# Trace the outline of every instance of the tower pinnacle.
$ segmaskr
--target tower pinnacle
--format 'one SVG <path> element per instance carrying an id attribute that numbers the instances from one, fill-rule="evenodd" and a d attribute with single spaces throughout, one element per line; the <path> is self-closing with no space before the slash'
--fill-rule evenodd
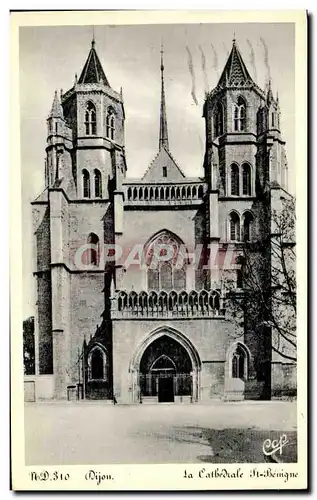
<path id="1" fill-rule="evenodd" d="M 57 90 L 55 90 L 54 97 L 51 110 L 49 116 L 49 118 L 63 118 L 63 111 L 58 95 Z"/>
<path id="2" fill-rule="evenodd" d="M 159 151 L 163 148 L 169 151 L 168 134 L 167 124 L 166 111 L 165 97 L 164 82 L 164 63 L 163 56 L 164 54 L 163 45 L 161 45 L 161 64 L 160 68 L 161 72 L 161 94 L 160 117 L 160 124 L 159 147 Z"/>

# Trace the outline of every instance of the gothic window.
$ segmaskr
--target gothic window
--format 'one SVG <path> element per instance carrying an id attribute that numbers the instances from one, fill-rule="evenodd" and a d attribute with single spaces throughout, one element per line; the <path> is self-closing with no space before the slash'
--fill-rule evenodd
<path id="1" fill-rule="evenodd" d="M 231 212 L 229 220 L 230 236 L 230 240 L 233 241 L 240 241 L 240 219 L 239 215 L 235 212 Z"/>
<path id="2" fill-rule="evenodd" d="M 164 166 L 162 168 L 162 174 L 165 179 L 167 176 L 167 168 L 168 167 Z"/>
<path id="3" fill-rule="evenodd" d="M 232 378 L 235 378 L 246 379 L 247 377 L 248 362 L 247 353 L 243 347 L 239 345 L 238 345 L 234 352 L 232 356 L 231 363 L 231 374 Z"/>
<path id="4" fill-rule="evenodd" d="M 276 127 L 275 126 L 275 115 L 273 111 L 272 116 L 272 128 Z"/>
<path id="5" fill-rule="evenodd" d="M 89 101 L 86 106 L 85 111 L 85 125 L 86 135 L 96 135 L 96 109 L 93 103 Z"/>
<path id="6" fill-rule="evenodd" d="M 167 291 L 172 290 L 173 286 L 173 275 L 172 266 L 170 262 L 162 262 L 160 265 L 159 269 L 161 286 L 162 289 Z"/>
<path id="7" fill-rule="evenodd" d="M 106 367 L 106 355 L 100 347 L 94 347 L 90 352 L 88 356 L 88 380 L 107 380 Z"/>
<path id="8" fill-rule="evenodd" d="M 234 131 L 244 131 L 246 128 L 246 107 L 244 99 L 243 99 L 240 95 L 234 107 Z"/>
<path id="9" fill-rule="evenodd" d="M 215 110 L 214 117 L 214 136 L 217 137 L 218 137 L 223 134 L 223 124 L 224 120 L 223 113 L 223 107 L 221 103 L 218 103 Z"/>
<path id="10" fill-rule="evenodd" d="M 108 139 L 114 140 L 115 130 L 115 117 L 114 110 L 111 108 L 109 108 L 107 112 L 106 119 L 106 135 Z"/>
<path id="11" fill-rule="evenodd" d="M 253 216 L 250 212 L 246 212 L 244 215 L 243 222 L 243 237 L 244 241 L 250 241 L 252 238 L 252 230 L 253 220 Z"/>
<path id="12" fill-rule="evenodd" d="M 99 264 L 99 239 L 97 235 L 93 233 L 89 233 L 91 234 L 88 237 L 87 244 L 88 242 L 89 247 L 87 250 L 87 264 L 89 265 L 93 265 L 98 266 Z"/>
<path id="13" fill-rule="evenodd" d="M 83 190 L 83 197 L 86 198 L 90 198 L 91 194 L 90 187 L 90 177 L 89 173 L 85 168 L 82 172 Z"/>
<path id="14" fill-rule="evenodd" d="M 238 196 L 239 196 L 239 168 L 237 164 L 232 164 L 231 167 L 231 195 Z"/>
<path id="15" fill-rule="evenodd" d="M 102 196 L 102 183 L 101 172 L 97 169 L 95 169 L 94 172 L 94 181 L 95 197 L 101 198 Z"/>
<path id="16" fill-rule="evenodd" d="M 251 196 L 251 169 L 250 165 L 245 163 L 245 164 L 242 165 L 242 191 L 243 195 L 250 196 Z"/>
<path id="17" fill-rule="evenodd" d="M 151 290 L 158 290 L 159 288 L 159 269 L 153 269 L 149 268 L 148 271 L 148 289 Z"/>
<path id="18" fill-rule="evenodd" d="M 184 267 L 180 269 L 174 269 L 174 286 L 173 288 L 178 291 L 184 290 L 186 287 L 186 270 Z"/>
<path id="19" fill-rule="evenodd" d="M 175 290 L 180 291 L 186 289 L 187 252 L 182 242 L 178 237 L 167 231 L 163 231 L 151 239 L 145 246 L 145 256 L 148 269 L 147 274 L 148 290 L 163 290 L 168 291 Z M 166 260 L 162 260 L 162 256 L 167 256 Z"/>

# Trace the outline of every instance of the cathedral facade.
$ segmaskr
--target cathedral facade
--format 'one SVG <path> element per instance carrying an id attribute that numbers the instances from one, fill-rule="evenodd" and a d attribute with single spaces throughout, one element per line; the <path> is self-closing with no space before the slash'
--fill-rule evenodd
<path id="1" fill-rule="evenodd" d="M 32 203 L 36 262 L 34 275 L 37 283 L 36 338 L 36 360 L 38 380 L 50 380 L 51 385 L 39 382 L 41 397 L 67 398 L 69 388 L 76 386 L 82 397 L 122 403 L 205 402 L 215 399 L 270 399 L 274 387 L 280 383 L 282 373 L 287 384 L 287 369 L 266 340 L 248 329 L 248 321 L 238 323 L 228 311 L 226 282 L 231 282 L 238 294 L 243 288 L 237 257 L 244 242 L 262 241 L 271 231 L 271 212 L 287 191 L 287 162 L 280 127 L 280 111 L 278 99 L 273 97 L 270 83 L 265 92 L 257 86 L 250 75 L 235 41 L 216 87 L 205 96 L 203 111 L 206 135 L 202 177 L 186 177 L 172 155 L 169 142 L 164 80 L 164 60 L 161 52 L 161 100 L 157 154 L 141 179 L 129 178 L 124 135 L 125 111 L 122 93 L 113 90 L 104 72 L 93 41 L 87 60 L 79 77 L 68 92 L 55 95 L 48 121 L 44 192 Z M 261 277 L 269 279 L 271 262 L 269 257 Z"/>

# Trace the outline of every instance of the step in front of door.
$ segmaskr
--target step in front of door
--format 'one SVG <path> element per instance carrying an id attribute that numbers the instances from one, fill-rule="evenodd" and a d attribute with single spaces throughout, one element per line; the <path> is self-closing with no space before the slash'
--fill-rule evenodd
<path id="1" fill-rule="evenodd" d="M 158 396 L 142 396 L 141 402 L 143 403 L 141 404 L 151 404 L 158 403 Z"/>

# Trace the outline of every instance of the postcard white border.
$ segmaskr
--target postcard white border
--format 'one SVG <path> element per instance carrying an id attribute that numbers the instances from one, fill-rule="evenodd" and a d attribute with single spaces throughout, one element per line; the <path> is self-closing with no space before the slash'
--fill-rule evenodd
<path id="1" fill-rule="evenodd" d="M 14 490 L 130 490 L 192 490 L 301 489 L 307 487 L 307 299 L 307 90 L 307 20 L 305 11 L 123 11 L 95 12 L 88 11 L 74 12 L 22 12 L 11 13 L 10 47 L 10 162 L 11 179 L 10 188 L 11 209 L 10 214 L 11 229 L 10 234 L 11 262 L 10 266 L 11 318 L 11 399 L 12 484 Z M 24 461 L 24 418 L 22 330 L 22 275 L 21 200 L 17 193 L 21 192 L 20 150 L 19 65 L 18 31 L 20 26 L 130 24 L 189 23 L 226 23 L 258 22 L 262 23 L 281 22 L 296 23 L 295 53 L 296 141 L 295 163 L 297 167 L 296 183 L 297 219 L 298 327 L 298 464 L 269 465 L 261 464 L 213 464 L 199 465 L 195 464 L 137 465 L 106 465 L 94 466 L 88 465 L 48 467 L 26 467 Z M 243 472 L 243 478 L 194 479 L 188 480 L 183 477 L 185 468 L 194 474 L 203 468 L 212 470 L 224 468 L 233 473 L 239 469 Z M 30 471 L 53 471 L 57 469 L 62 473 L 70 473 L 71 479 L 67 481 L 31 481 Z M 297 477 L 293 479 L 262 477 L 253 480 L 249 473 L 255 468 L 261 472 L 269 468 L 276 471 L 297 472 Z M 92 468 L 102 474 L 110 474 L 115 477 L 115 481 L 104 481 L 99 485 L 85 479 L 86 473 Z"/>

